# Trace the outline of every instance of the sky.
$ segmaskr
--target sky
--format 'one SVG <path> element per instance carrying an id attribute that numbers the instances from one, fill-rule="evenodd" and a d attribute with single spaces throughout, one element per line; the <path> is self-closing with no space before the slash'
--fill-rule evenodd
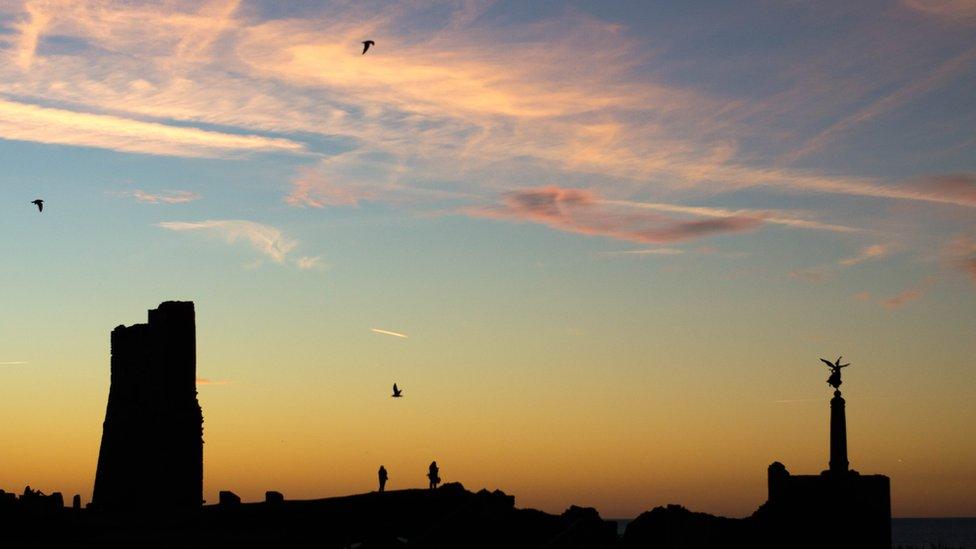
<path id="1" fill-rule="evenodd" d="M 828 371 L 817 358 L 844 355 L 850 462 L 861 473 L 890 475 L 894 516 L 976 516 L 976 215 L 976 4 L 971 0 L 703 2 L 100 2 L 0 1 L 0 470 L 0 488 L 56 490 L 90 499 L 109 383 L 109 332 L 117 325 L 144 322 L 146 311 L 169 299 L 196 302 L 199 398 L 204 411 L 205 499 L 229 489 L 252 501 L 275 489 L 292 498 L 328 497 L 372 490 L 380 463 L 389 470 L 391 489 L 424 486 L 427 464 L 436 458 L 444 480 L 513 493 L 519 506 L 560 512 L 571 504 L 594 506 L 606 517 L 629 517 L 668 502 L 727 516 L 747 516 L 766 499 L 766 466 L 778 459 L 794 474 L 816 474 L 827 467 Z M 393 381 L 405 398 L 389 398 Z M 376 42 L 363 56 L 361 40 Z"/>

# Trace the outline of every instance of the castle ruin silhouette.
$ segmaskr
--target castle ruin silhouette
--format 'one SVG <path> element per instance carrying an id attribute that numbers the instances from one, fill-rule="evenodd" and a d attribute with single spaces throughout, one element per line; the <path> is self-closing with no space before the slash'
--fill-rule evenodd
<path id="1" fill-rule="evenodd" d="M 111 383 L 93 491 L 92 507 L 116 511 L 138 507 L 178 508 L 199 507 L 203 502 L 203 467 L 202 410 L 197 400 L 195 320 L 194 302 L 166 301 L 148 312 L 148 323 L 116 327 L 111 334 Z"/>

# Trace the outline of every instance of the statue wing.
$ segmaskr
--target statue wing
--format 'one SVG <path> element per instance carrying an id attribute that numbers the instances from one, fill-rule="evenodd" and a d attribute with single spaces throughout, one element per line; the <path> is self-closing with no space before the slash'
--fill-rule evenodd
<path id="1" fill-rule="evenodd" d="M 827 366 L 832 368 L 835 367 L 834 363 L 826 359 L 821 358 L 819 359 L 827 365 Z"/>

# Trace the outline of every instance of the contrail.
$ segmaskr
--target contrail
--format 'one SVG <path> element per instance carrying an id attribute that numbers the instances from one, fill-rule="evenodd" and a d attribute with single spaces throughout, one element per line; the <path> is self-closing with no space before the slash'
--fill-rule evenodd
<path id="1" fill-rule="evenodd" d="M 0 362 L 0 365 L 22 365 L 27 364 L 30 362 L 24 361 L 7 361 L 5 362 Z"/>
<path id="2" fill-rule="evenodd" d="M 408 336 L 404 334 L 391 331 L 384 330 L 376 328 L 371 328 L 370 330 L 375 333 L 393 336 L 401 338 L 408 338 Z"/>

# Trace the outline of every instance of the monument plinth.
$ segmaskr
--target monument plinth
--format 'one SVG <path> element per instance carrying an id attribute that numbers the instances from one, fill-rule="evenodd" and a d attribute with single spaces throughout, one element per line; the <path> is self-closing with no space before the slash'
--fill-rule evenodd
<path id="1" fill-rule="evenodd" d="M 829 468 L 818 475 L 792 475 L 782 463 L 776 461 L 768 467 L 768 500 L 755 514 L 767 533 L 769 546 L 891 548 L 890 480 L 885 475 L 862 475 L 850 469 L 848 458 L 845 401 L 839 389 L 841 382 L 841 369 L 850 365 L 841 363 L 839 358 L 833 362 L 821 359 L 832 371 L 826 382 L 835 390 L 830 401 Z"/>
<path id="2" fill-rule="evenodd" d="M 849 463 L 847 455 L 846 417 L 845 412 L 845 400 L 842 398 L 840 390 L 836 390 L 833 397 L 830 402 L 830 450 L 829 471 L 832 473 L 840 474 L 849 472 Z"/>

